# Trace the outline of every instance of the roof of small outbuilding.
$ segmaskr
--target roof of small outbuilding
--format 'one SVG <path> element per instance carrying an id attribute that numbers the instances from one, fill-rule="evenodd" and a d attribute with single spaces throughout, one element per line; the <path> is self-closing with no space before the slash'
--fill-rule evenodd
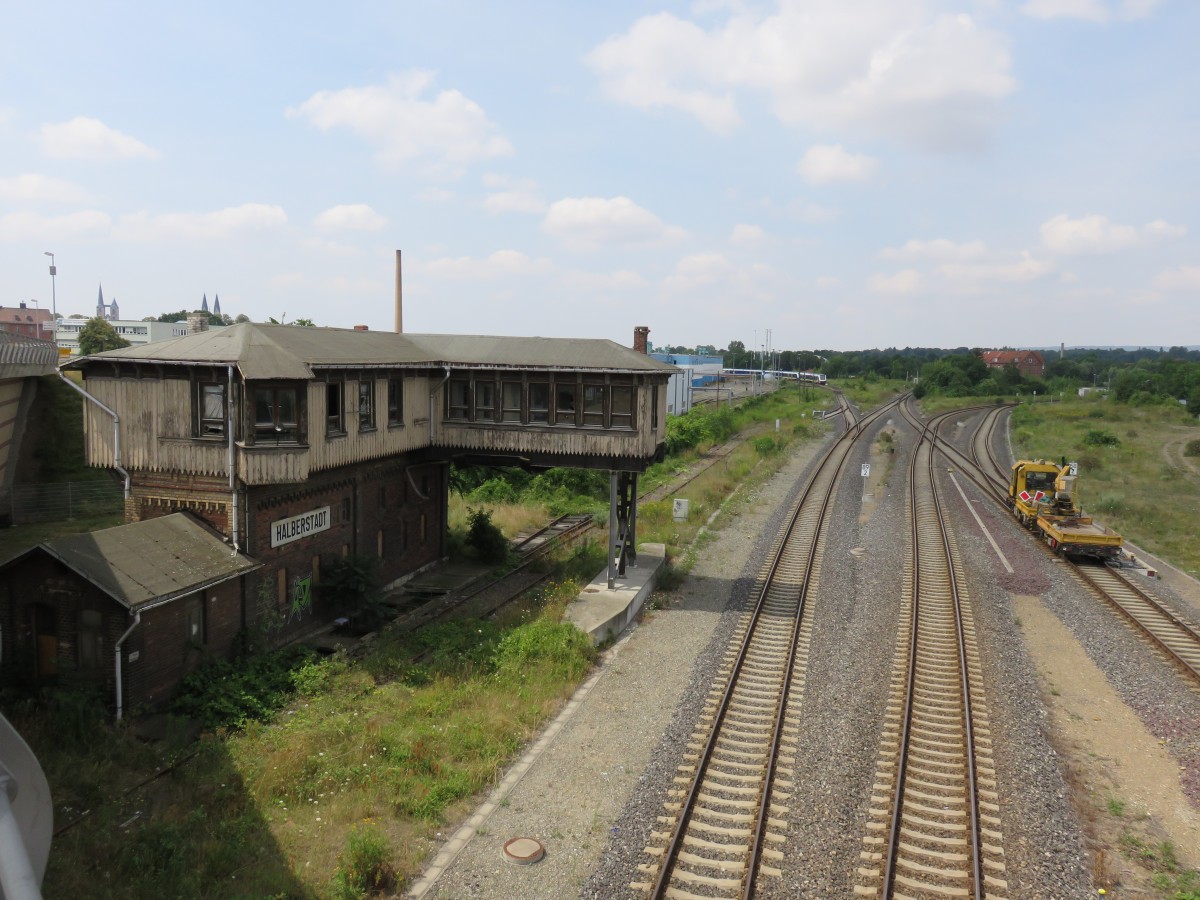
<path id="1" fill-rule="evenodd" d="M 11 334 L 0 330 L 0 378 L 13 378 L 54 374 L 56 370 L 59 356 L 57 346 L 52 342 Z"/>
<path id="2" fill-rule="evenodd" d="M 124 348 L 74 360 L 68 366 L 79 367 L 90 360 L 113 360 L 167 364 L 234 365 L 245 379 L 312 379 L 314 368 L 432 366 L 518 368 L 534 367 L 612 371 L 670 373 L 674 368 L 607 339 L 590 339 L 416 334 L 250 323 L 241 323 L 230 327 Z"/>
<path id="3" fill-rule="evenodd" d="M 263 564 L 235 551 L 218 536 L 183 512 L 93 532 L 66 536 L 42 543 L 30 553 L 40 550 L 55 558 L 133 612 L 160 605 L 258 569 Z M 5 567 L 26 556 L 28 552 L 6 563 Z"/>

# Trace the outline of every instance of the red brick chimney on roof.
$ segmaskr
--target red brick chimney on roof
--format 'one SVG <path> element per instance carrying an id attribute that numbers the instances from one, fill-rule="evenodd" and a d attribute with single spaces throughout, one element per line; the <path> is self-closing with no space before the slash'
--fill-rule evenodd
<path id="1" fill-rule="evenodd" d="M 365 325 L 356 325 L 353 327 L 355 331 L 365 332 L 369 330 L 369 326 Z"/>
<path id="2" fill-rule="evenodd" d="M 648 326 L 637 326 L 634 330 L 634 340 L 633 349 L 638 352 L 644 354 L 648 354 L 648 337 L 650 330 Z"/>

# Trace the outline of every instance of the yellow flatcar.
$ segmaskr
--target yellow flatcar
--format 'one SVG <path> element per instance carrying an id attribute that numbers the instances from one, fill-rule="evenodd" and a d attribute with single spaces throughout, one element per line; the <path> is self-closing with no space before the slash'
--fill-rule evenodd
<path id="1" fill-rule="evenodd" d="M 1024 525 L 1039 534 L 1055 552 L 1106 559 L 1119 557 L 1124 539 L 1117 532 L 1085 515 L 1077 500 L 1075 467 L 1065 463 L 1061 465 L 1045 460 L 1021 460 L 1014 463 L 1009 484 L 1009 502 L 1016 518 Z"/>

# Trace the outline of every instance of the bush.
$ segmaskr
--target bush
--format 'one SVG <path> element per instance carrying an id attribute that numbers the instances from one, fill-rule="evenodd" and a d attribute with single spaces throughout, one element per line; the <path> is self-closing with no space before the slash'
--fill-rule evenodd
<path id="1" fill-rule="evenodd" d="M 467 494 L 467 498 L 470 502 L 495 504 L 506 503 L 518 503 L 518 490 L 508 481 L 502 478 L 493 478 L 485 482 Z"/>
<path id="2" fill-rule="evenodd" d="M 1196 457 L 1200 456 L 1200 438 L 1187 442 L 1183 451 L 1183 455 L 1189 457 Z"/>
<path id="3" fill-rule="evenodd" d="M 183 678 L 173 708 L 174 712 L 198 720 L 207 728 L 242 727 L 251 720 L 267 720 L 293 696 L 296 688 L 296 676 L 314 659 L 314 652 L 308 647 L 292 646 L 274 652 L 246 658 L 233 663 L 216 656 L 209 657 L 195 670 Z M 309 684 L 310 674 L 301 676 L 302 683 Z"/>
<path id="4" fill-rule="evenodd" d="M 334 896 L 342 900 L 357 900 L 368 895 L 389 892 L 396 886 L 397 874 L 390 860 L 391 852 L 387 838 L 379 829 L 369 824 L 353 827 L 347 838 L 346 846 L 334 879 Z"/>
<path id="5" fill-rule="evenodd" d="M 756 452 L 761 456 L 766 457 L 774 454 L 779 451 L 780 447 L 773 436 L 763 436 L 753 440 L 752 444 Z"/>
<path id="6" fill-rule="evenodd" d="M 1089 429 L 1083 437 L 1082 442 L 1085 446 L 1119 446 L 1121 442 L 1119 438 L 1111 432 L 1103 430 L 1093 429 Z"/>
<path id="7" fill-rule="evenodd" d="M 490 511 L 481 509 L 477 510 L 468 508 L 469 531 L 467 537 L 467 544 L 479 561 L 487 563 L 499 563 L 506 560 L 510 552 L 510 544 L 498 528 L 492 523 Z"/>
<path id="8" fill-rule="evenodd" d="M 519 626 L 506 634 L 501 640 L 496 650 L 495 659 L 496 668 L 502 676 L 522 678 L 533 668 L 541 668 L 546 675 L 565 681 L 577 680 L 587 672 L 595 653 L 589 637 L 573 625 L 540 619 L 528 624 Z"/>

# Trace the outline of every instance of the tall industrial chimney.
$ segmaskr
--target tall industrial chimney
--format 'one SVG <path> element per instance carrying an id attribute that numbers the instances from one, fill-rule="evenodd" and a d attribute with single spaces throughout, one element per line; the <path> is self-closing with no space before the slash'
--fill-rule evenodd
<path id="1" fill-rule="evenodd" d="M 402 298 L 402 273 L 401 250 L 397 248 L 396 252 L 395 273 L 395 333 L 403 333 Z"/>

